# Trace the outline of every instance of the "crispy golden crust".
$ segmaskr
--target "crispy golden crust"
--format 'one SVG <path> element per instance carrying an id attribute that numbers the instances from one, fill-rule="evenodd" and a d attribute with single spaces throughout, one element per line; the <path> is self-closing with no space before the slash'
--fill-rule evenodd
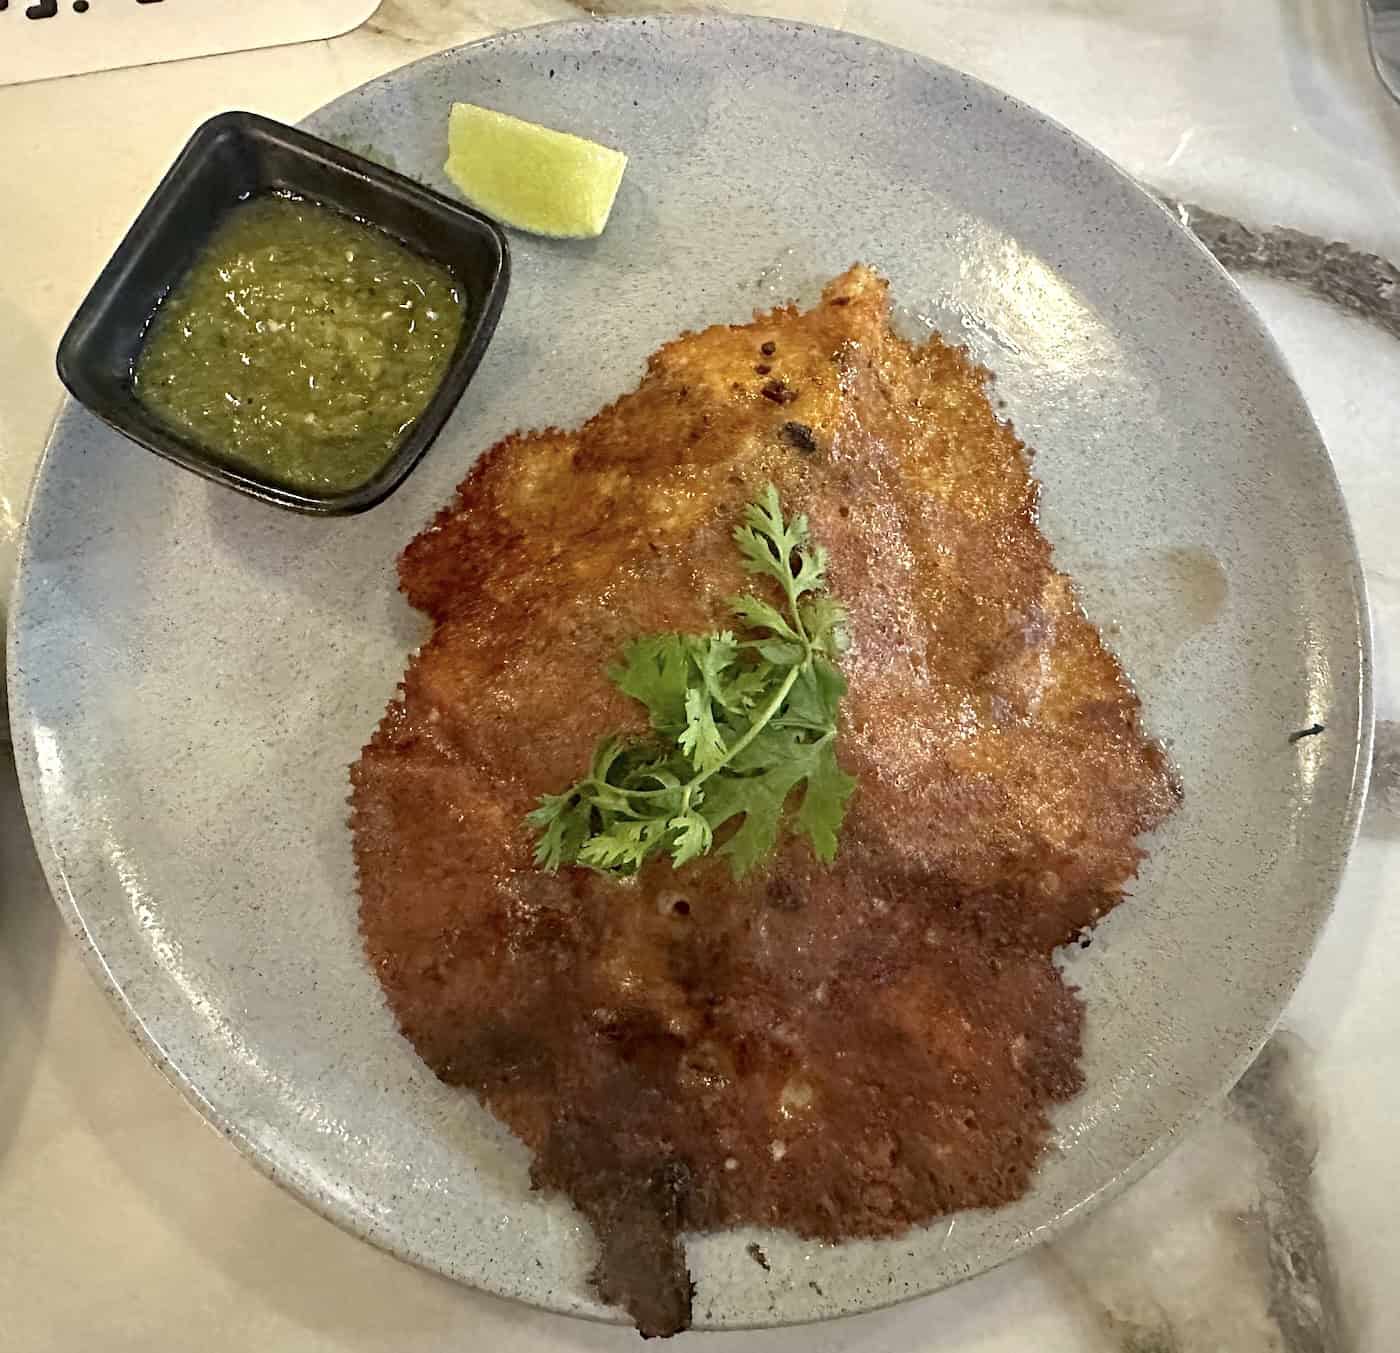
<path id="1" fill-rule="evenodd" d="M 1024 1192 L 1046 1136 L 1046 1107 L 1077 1092 L 1081 1010 L 1050 961 L 1051 950 L 1116 905 L 1141 856 L 1134 839 L 1169 813 L 1177 795 L 1161 751 L 1140 732 L 1137 700 L 1052 561 L 1035 519 L 1037 487 L 1015 434 L 993 414 L 980 370 L 938 339 L 914 347 L 888 330 L 886 283 L 861 266 L 830 283 L 819 306 L 681 337 L 656 353 L 640 386 L 580 429 L 512 436 L 490 451 L 400 561 L 402 588 L 436 625 L 351 777 L 365 944 L 404 1032 L 443 1079 L 475 1088 L 536 1153 L 536 1184 L 568 1192 L 599 1233 L 598 1289 L 654 1334 L 686 1326 L 691 1294 L 678 1232 L 754 1222 L 821 1238 L 888 1235 L 958 1207 L 1001 1204 Z M 715 628 L 743 580 L 729 533 L 744 506 L 771 480 L 831 553 L 830 584 L 853 618 L 839 759 L 858 780 L 835 866 L 824 869 L 796 842 L 739 885 L 712 857 L 677 872 L 661 862 L 627 884 L 582 871 L 539 874 L 522 820 L 538 795 L 573 782 L 601 733 L 637 725 L 638 711 L 605 678 L 620 643 L 637 633 Z"/>

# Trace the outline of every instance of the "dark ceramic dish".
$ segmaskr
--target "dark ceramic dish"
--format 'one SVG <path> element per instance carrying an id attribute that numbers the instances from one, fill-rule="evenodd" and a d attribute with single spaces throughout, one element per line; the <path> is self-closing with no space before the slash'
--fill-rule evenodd
<path id="1" fill-rule="evenodd" d="M 407 178 L 298 130 L 246 112 L 227 112 L 198 128 L 153 194 L 83 302 L 60 343 L 57 359 L 59 377 L 74 397 L 106 423 L 147 448 L 207 478 L 281 507 L 306 513 L 351 514 L 372 507 L 393 492 L 424 455 L 465 390 L 492 336 L 509 282 L 509 252 L 505 235 L 491 220 Z M 131 370 L 151 317 L 169 290 L 183 277 L 224 215 L 249 197 L 276 190 L 292 192 L 375 226 L 448 270 L 461 286 L 466 304 L 465 323 L 448 367 L 430 402 L 385 462 L 369 479 L 351 489 L 321 494 L 293 489 L 226 462 L 218 453 L 170 429 L 142 405 L 132 391 Z"/>

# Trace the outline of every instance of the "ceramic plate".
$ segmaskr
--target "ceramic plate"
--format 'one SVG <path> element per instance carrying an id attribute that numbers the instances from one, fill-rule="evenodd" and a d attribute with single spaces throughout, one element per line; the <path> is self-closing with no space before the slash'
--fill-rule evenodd
<path id="1" fill-rule="evenodd" d="M 575 423 L 638 381 L 647 353 L 684 328 L 736 320 L 865 259 L 889 275 L 905 326 L 949 332 L 995 371 L 1005 411 L 1038 454 L 1047 534 L 1142 691 L 1148 726 L 1168 742 L 1187 789 L 1183 808 L 1158 835 L 1132 903 L 1112 914 L 1092 948 L 1064 960 L 1087 1005 L 1086 1092 L 1056 1115 L 1054 1145 L 1028 1198 L 1006 1210 L 960 1215 L 894 1242 L 820 1246 L 765 1234 L 769 1272 L 745 1255 L 748 1232 L 692 1240 L 698 1326 L 767 1325 L 854 1311 L 935 1289 L 1009 1258 L 1128 1179 L 1240 1073 L 1279 1015 L 1327 915 L 1356 819 L 1370 736 L 1366 605 L 1352 537 L 1326 452 L 1274 346 L 1224 272 L 1132 181 L 1057 125 L 992 88 L 920 58 L 839 33 L 742 18 L 567 23 L 515 33 L 422 61 L 343 97 L 308 126 L 441 187 L 448 102 L 473 100 L 627 148 L 632 160 L 608 231 L 590 243 L 515 238 L 515 280 L 496 338 L 464 403 L 422 467 L 391 501 L 363 518 L 302 520 L 208 484 L 126 442 L 71 405 L 59 417 L 33 493 L 10 632 L 14 738 L 31 821 L 59 904 L 138 1037 L 170 1076 L 259 1166 L 337 1222 L 401 1255 L 483 1288 L 565 1312 L 612 1317 L 588 1292 L 592 1239 L 568 1204 L 529 1192 L 526 1151 L 469 1096 L 438 1084 L 398 1035 L 360 948 L 346 811 L 347 768 L 377 721 L 423 628 L 395 591 L 394 556 L 442 502 L 478 452 L 517 426 Z"/>

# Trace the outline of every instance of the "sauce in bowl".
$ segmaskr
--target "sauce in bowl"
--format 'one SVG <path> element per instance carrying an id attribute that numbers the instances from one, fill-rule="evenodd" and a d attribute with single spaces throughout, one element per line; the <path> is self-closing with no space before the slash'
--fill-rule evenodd
<path id="1" fill-rule="evenodd" d="M 236 466 L 294 489 L 322 492 L 352 489 L 372 478 L 427 406 L 448 368 L 464 323 L 464 297 L 452 274 L 371 226 L 292 195 L 270 194 L 240 206 L 220 225 L 191 269 L 157 309 L 132 370 L 132 388 L 143 404 L 166 424 Z"/>

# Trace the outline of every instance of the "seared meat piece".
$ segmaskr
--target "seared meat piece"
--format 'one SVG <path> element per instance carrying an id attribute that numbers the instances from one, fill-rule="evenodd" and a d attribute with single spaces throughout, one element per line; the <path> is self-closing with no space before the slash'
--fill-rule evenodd
<path id="1" fill-rule="evenodd" d="M 567 1192 L 593 1224 L 600 1246 L 596 1285 L 652 1335 L 687 1326 L 691 1291 L 679 1234 L 751 1222 L 824 1239 L 891 1235 L 960 1207 L 999 1205 L 1025 1192 L 1045 1140 L 1048 1107 L 1077 1093 L 1081 1009 L 1052 964 L 1051 951 L 1117 904 L 1142 855 L 1135 839 L 1170 812 L 1178 794 L 1161 750 L 1141 732 L 1134 693 L 1088 621 L 1036 524 L 1037 491 L 1022 444 L 990 408 L 983 372 L 936 337 L 917 347 L 890 332 L 886 283 L 859 266 L 829 284 L 819 305 L 681 337 L 654 355 L 642 384 L 576 431 L 513 435 L 488 453 L 400 561 L 402 588 L 436 626 L 351 776 L 365 946 L 405 1034 L 441 1078 L 473 1089 L 534 1149 L 536 1185 Z M 628 637 L 666 630 L 700 632 L 729 624 L 724 599 L 745 586 L 730 531 L 768 481 L 830 551 L 830 591 L 849 607 L 853 640 L 837 755 L 857 782 L 833 867 L 793 840 L 741 883 L 713 856 L 676 871 L 663 859 L 627 882 L 576 869 L 549 876 L 534 869 L 524 817 L 540 794 L 572 784 L 601 734 L 643 726 L 641 710 L 612 687 L 605 672 Z"/>

